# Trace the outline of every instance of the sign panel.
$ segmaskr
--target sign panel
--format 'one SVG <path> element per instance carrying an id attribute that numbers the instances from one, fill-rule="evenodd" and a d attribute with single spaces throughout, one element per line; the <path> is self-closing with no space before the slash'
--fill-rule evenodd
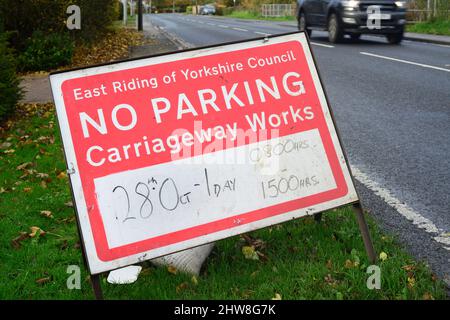
<path id="1" fill-rule="evenodd" d="M 164 255 L 213 241 L 354 202 L 358 200 L 306 37 L 303 33 L 271 37 L 268 41 L 256 40 L 129 61 L 54 74 L 50 76 L 80 227 L 90 271 L 95 274 Z"/>

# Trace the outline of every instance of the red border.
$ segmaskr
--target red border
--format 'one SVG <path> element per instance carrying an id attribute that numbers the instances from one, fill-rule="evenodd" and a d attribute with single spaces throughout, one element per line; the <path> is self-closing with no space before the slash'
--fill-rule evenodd
<path id="1" fill-rule="evenodd" d="M 94 207 L 89 208 L 88 203 L 86 203 L 89 219 L 97 253 L 99 259 L 105 262 L 141 253 L 206 235 L 233 228 L 296 210 L 344 197 L 348 192 L 348 187 L 343 173 L 341 164 L 338 158 L 325 117 L 317 95 L 315 86 L 312 94 L 317 104 L 315 108 L 318 118 L 314 126 L 283 130 L 281 136 L 313 129 L 318 129 L 337 188 L 316 194 L 241 214 L 189 228 L 140 241 L 114 248 L 109 248 L 105 230 L 97 202 Z M 95 176 L 91 171 L 81 176 L 83 191 L 86 201 L 91 198 L 90 191 L 94 190 L 93 179 L 104 175 Z M 305 57 L 303 49 L 298 41 L 291 41 L 267 46 L 284 45 L 295 42 L 302 50 L 303 57 Z M 69 86 L 66 80 L 62 86 Z M 233 52 L 237 54 L 242 50 L 237 50 Z M 306 58 L 303 62 L 307 65 Z M 311 72 L 307 77 L 312 77 Z M 85 76 L 82 81 L 87 81 Z M 236 223 L 237 218 L 241 221 Z M 201 59 L 201 56 L 194 59 Z"/>

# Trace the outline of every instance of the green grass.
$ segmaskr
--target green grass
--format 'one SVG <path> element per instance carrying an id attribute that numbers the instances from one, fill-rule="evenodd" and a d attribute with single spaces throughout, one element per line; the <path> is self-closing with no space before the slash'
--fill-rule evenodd
<path id="1" fill-rule="evenodd" d="M 291 16 L 275 17 L 262 17 L 261 15 L 251 11 L 246 11 L 236 10 L 238 11 L 234 11 L 227 15 L 225 16 L 227 17 L 243 19 L 263 20 L 276 21 L 294 21 L 295 17 Z"/>
<path id="2" fill-rule="evenodd" d="M 136 14 L 132 16 L 128 15 L 127 18 L 127 22 L 126 27 L 131 28 L 136 28 L 137 24 L 137 14 Z M 123 20 L 116 20 L 118 21 L 114 21 L 113 26 L 117 28 L 124 27 L 123 22 Z"/>
<path id="3" fill-rule="evenodd" d="M 368 263 L 355 218 L 349 207 L 325 213 L 322 223 L 318 224 L 310 217 L 250 233 L 251 238 L 262 240 L 263 246 L 255 248 L 267 258 L 258 260 L 249 260 L 244 257 L 241 247 L 249 244 L 241 237 L 234 237 L 218 242 L 196 282 L 190 275 L 168 273 L 167 268 L 157 268 L 146 262 L 137 283 L 129 285 L 111 285 L 101 278 L 105 297 L 109 299 L 271 299 L 277 292 L 284 299 L 421 299 L 425 298 L 446 299 L 444 284 L 432 275 L 424 263 L 415 262 L 397 243 L 391 236 L 384 235 L 368 216 L 376 250 L 387 254 L 387 259 L 378 263 L 382 270 L 381 290 L 369 290 L 366 286 Z M 71 199 L 67 177 L 63 174 L 65 167 L 55 115 L 51 104 L 21 106 L 19 114 L 0 135 L 0 299 L 92 299 L 93 295 L 79 247 L 77 229 L 73 209 L 66 205 Z M 79 265 L 82 269 L 82 290 L 69 290 L 66 286 L 67 277 L 66 270 L 69 265 Z M 32 226 L 38 226 L 47 233 L 41 236 L 27 237 L 14 247 L 11 241 L 23 232 L 29 233 Z M 44 210 L 51 211 L 53 218 L 40 214 Z"/>
<path id="4" fill-rule="evenodd" d="M 442 35 L 446 35 L 450 36 L 450 20 L 434 20 L 434 21 L 415 23 L 417 24 L 409 25 L 407 27 L 407 32 L 423 33 L 428 34 Z"/>

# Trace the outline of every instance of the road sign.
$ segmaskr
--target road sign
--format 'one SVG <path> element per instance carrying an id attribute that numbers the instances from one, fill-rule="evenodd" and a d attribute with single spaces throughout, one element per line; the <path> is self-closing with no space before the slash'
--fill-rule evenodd
<path id="1" fill-rule="evenodd" d="M 354 186 L 305 33 L 296 33 L 266 39 L 241 42 L 127 61 L 52 74 L 50 78 L 86 257 L 91 274 L 96 274 L 185 249 L 358 201 Z"/>

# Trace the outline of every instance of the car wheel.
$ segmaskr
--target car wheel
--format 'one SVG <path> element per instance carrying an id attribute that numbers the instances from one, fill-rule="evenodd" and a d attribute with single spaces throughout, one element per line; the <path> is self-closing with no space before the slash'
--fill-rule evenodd
<path id="1" fill-rule="evenodd" d="M 307 29 L 306 18 L 304 12 L 301 12 L 298 21 L 298 29 L 299 31 L 303 31 L 307 33 L 310 38 L 312 31 L 313 30 Z"/>
<path id="2" fill-rule="evenodd" d="M 337 43 L 341 41 L 342 40 L 344 35 L 338 18 L 336 14 L 332 13 L 329 18 L 328 21 L 328 25 L 329 41 L 333 43 Z"/>
<path id="3" fill-rule="evenodd" d="M 392 44 L 400 44 L 403 38 L 403 32 L 398 33 L 388 34 L 386 36 L 389 43 Z"/>

